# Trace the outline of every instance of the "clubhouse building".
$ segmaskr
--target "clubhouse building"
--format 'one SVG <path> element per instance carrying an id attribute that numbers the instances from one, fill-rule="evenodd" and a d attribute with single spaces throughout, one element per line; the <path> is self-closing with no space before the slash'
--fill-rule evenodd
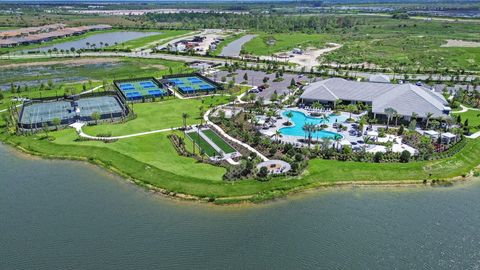
<path id="1" fill-rule="evenodd" d="M 312 83 L 306 87 L 300 98 L 303 104 L 308 105 L 314 102 L 319 102 L 327 106 L 332 107 L 339 102 L 353 104 L 361 102 L 371 106 L 374 117 L 385 115 L 385 109 L 392 108 L 402 117 L 406 120 L 410 119 L 413 113 L 417 114 L 419 118 L 425 118 L 427 114 L 432 113 L 432 118 L 439 118 L 448 116 L 451 110 L 446 99 L 440 94 L 426 88 L 408 83 L 404 84 L 396 84 L 380 82 L 365 82 L 351 81 L 340 78 L 331 78 L 324 80 Z"/>

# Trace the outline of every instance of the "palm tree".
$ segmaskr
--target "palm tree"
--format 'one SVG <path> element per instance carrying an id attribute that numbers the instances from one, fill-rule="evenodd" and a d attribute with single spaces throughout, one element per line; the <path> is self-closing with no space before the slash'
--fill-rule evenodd
<path id="1" fill-rule="evenodd" d="M 397 113 L 396 110 L 390 107 L 389 107 L 384 110 L 384 111 L 387 117 L 387 129 L 388 129 L 390 121 L 394 114 Z"/>
<path id="2" fill-rule="evenodd" d="M 398 119 L 401 115 L 397 112 L 396 111 L 393 115 L 393 116 L 395 119 L 395 126 L 398 126 Z"/>
<path id="3" fill-rule="evenodd" d="M 54 118 L 52 121 L 53 125 L 54 124 L 56 128 L 57 131 L 58 129 L 58 127 L 61 123 L 61 119 L 59 118 Z"/>
<path id="4" fill-rule="evenodd" d="M 95 119 L 95 123 L 96 125 L 98 124 L 98 120 L 102 117 L 101 116 L 99 112 L 93 112 L 91 115 L 91 117 L 94 121 Z"/>
<path id="5" fill-rule="evenodd" d="M 278 142 L 280 137 L 281 137 L 281 132 L 278 130 L 276 130 L 274 135 L 277 142 Z"/>
<path id="6" fill-rule="evenodd" d="M 185 135 L 187 123 L 186 122 L 188 117 L 189 119 L 189 114 L 185 113 L 182 113 L 183 122 L 184 132 L 184 138 L 185 136 Z"/>
<path id="7" fill-rule="evenodd" d="M 203 124 L 203 120 L 204 110 L 203 106 L 199 106 L 199 112 L 200 122 L 201 120 L 200 126 L 204 125 Z"/>
<path id="8" fill-rule="evenodd" d="M 286 115 L 289 119 L 288 122 L 290 125 L 291 123 L 290 119 L 293 118 L 294 115 L 293 115 L 292 111 L 288 111 Z"/>
<path id="9" fill-rule="evenodd" d="M 325 114 L 324 113 L 321 117 L 322 121 L 322 124 L 325 124 L 329 122 L 330 120 L 330 119 L 329 115 Z"/>
<path id="10" fill-rule="evenodd" d="M 434 114 L 430 112 L 428 113 L 426 113 L 425 117 L 426 123 L 425 128 L 428 129 L 429 124 L 430 120 Z"/>
<path id="11" fill-rule="evenodd" d="M 317 109 L 321 109 L 323 107 L 321 103 L 317 101 L 315 101 L 312 105 L 313 108 Z"/>
<path id="12" fill-rule="evenodd" d="M 340 136 L 335 136 L 335 147 L 338 151 L 340 143 L 340 142 L 342 139 Z"/>

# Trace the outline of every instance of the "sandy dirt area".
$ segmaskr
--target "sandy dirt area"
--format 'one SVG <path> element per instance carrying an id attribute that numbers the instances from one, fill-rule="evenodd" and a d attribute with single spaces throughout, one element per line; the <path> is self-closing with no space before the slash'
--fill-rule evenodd
<path id="1" fill-rule="evenodd" d="M 301 67 L 305 67 L 307 69 L 314 67 L 319 65 L 318 58 L 322 55 L 333 51 L 338 49 L 342 47 L 342 44 L 332 43 L 327 43 L 325 48 L 320 49 L 309 47 L 304 50 L 303 54 L 297 54 L 290 52 L 281 52 L 274 55 L 276 56 L 264 56 L 260 57 L 261 59 L 270 60 L 280 61 L 284 60 L 289 62 L 297 64 Z"/>
<path id="2" fill-rule="evenodd" d="M 480 42 L 469 41 L 457 40 L 447 40 L 447 43 L 440 46 L 443 47 L 480 47 Z"/>
<path id="3" fill-rule="evenodd" d="M 98 64 L 118 62 L 122 60 L 119 58 L 80 58 L 78 59 L 72 59 L 61 61 L 48 61 L 38 62 L 22 63 L 2 65 L 1 64 L 0 69 L 9 69 L 22 67 L 45 66 L 62 64 L 63 65 L 77 65 Z"/>

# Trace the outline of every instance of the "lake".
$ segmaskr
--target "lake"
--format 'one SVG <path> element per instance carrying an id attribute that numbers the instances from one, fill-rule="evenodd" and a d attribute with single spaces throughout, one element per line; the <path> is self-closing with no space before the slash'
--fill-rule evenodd
<path id="1" fill-rule="evenodd" d="M 258 206 L 235 206 L 221 207 L 175 200 L 151 194 L 101 169 L 81 162 L 45 160 L 21 154 L 11 148 L 0 145 L 0 269 L 277 269 L 476 269 L 480 267 L 480 195 L 480 182 L 476 181 L 451 188 L 408 188 L 386 189 L 378 188 L 321 190 Z"/>
<path id="2" fill-rule="evenodd" d="M 149 36 L 160 34 L 160 32 L 149 32 L 127 31 L 119 31 L 117 32 L 111 32 L 95 34 L 89 36 L 78 40 L 65 42 L 39 48 L 35 49 L 27 50 L 28 51 L 47 51 L 51 49 L 57 48 L 59 50 L 63 49 L 66 50 L 70 50 L 72 47 L 76 49 L 80 49 L 91 48 L 86 46 L 88 42 L 90 46 L 95 43 L 96 47 L 101 49 L 100 42 L 107 43 L 112 46 L 116 43 L 122 43 L 127 41 Z"/>

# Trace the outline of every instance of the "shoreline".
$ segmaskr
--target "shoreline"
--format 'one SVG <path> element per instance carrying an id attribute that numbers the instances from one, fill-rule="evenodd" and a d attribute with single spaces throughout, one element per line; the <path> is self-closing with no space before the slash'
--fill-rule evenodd
<path id="1" fill-rule="evenodd" d="M 151 194 L 178 201 L 198 203 L 217 206 L 254 206 L 271 204 L 277 201 L 282 200 L 315 192 L 321 190 L 326 190 L 354 188 L 360 188 L 364 189 L 375 188 L 383 188 L 387 189 L 398 188 L 418 188 L 423 187 L 427 188 L 448 187 L 452 187 L 471 182 L 476 179 L 471 173 L 464 177 L 460 176 L 442 180 L 435 180 L 431 179 L 424 182 L 424 180 L 404 180 L 382 181 L 348 181 L 326 182 L 317 182 L 304 185 L 300 185 L 289 190 L 283 191 L 272 190 L 266 197 L 261 194 L 256 194 L 228 197 L 206 198 L 188 194 L 172 192 L 166 189 L 158 187 L 131 177 L 119 169 L 104 163 L 99 160 L 82 157 L 51 155 L 29 150 L 7 141 L 0 141 L 1 144 L 11 148 L 18 153 L 23 154 L 32 158 L 35 157 L 43 159 L 56 160 L 81 161 L 89 165 L 95 166 L 117 177 L 121 177 L 123 181 L 133 184 L 138 187 Z"/>

